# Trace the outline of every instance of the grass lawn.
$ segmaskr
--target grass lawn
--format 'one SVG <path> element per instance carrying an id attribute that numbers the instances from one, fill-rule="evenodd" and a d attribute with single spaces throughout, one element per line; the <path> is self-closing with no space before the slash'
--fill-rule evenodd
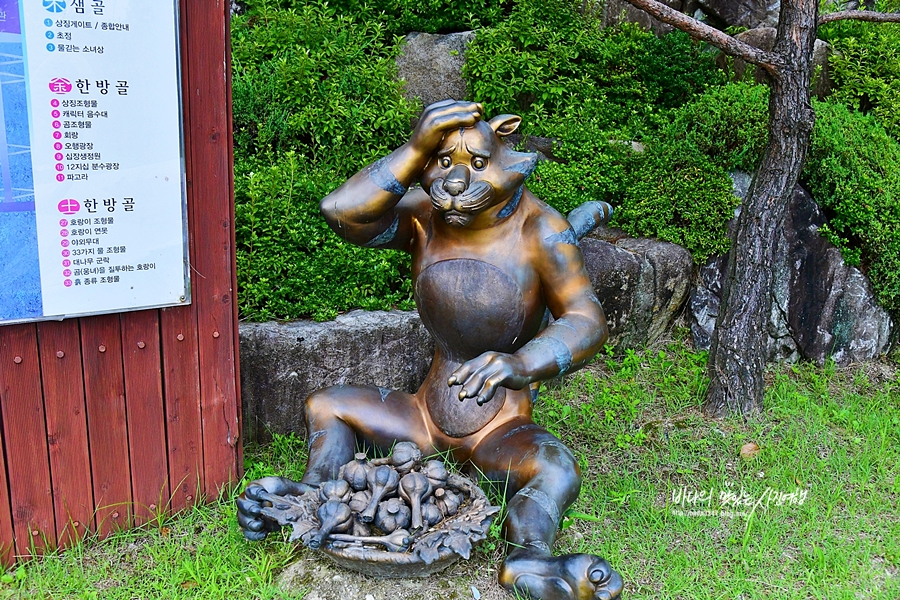
<path id="1" fill-rule="evenodd" d="M 705 384 L 704 357 L 673 343 L 667 349 L 602 357 L 558 388 L 543 391 L 535 418 L 569 444 L 581 463 L 585 483 L 555 549 L 562 552 L 591 552 L 603 555 L 624 575 L 627 598 L 828 598 L 900 598 L 900 372 L 888 362 L 844 370 L 803 365 L 772 367 L 764 415 L 750 421 L 704 419 L 699 409 Z M 69 551 L 25 563 L 2 576 L 0 598 L 61 598 L 138 599 L 165 598 L 255 599 L 315 597 L 316 582 L 289 594 L 274 584 L 280 572 L 293 560 L 311 560 L 309 551 L 298 549 L 275 536 L 261 543 L 244 542 L 234 518 L 233 499 L 229 497 L 139 530 L 119 533 L 104 541 L 88 540 Z M 247 478 L 276 472 L 299 478 L 305 459 L 303 442 L 282 436 L 269 446 L 247 449 Z M 452 576 L 465 582 L 467 573 L 490 573 L 502 554 L 497 538 L 488 540 L 470 563 L 455 568 Z M 426 598 L 473 598 L 466 584 L 449 592 L 435 591 Z M 740 449 L 751 442 L 760 448 L 756 454 L 742 459 Z M 391 600 L 417 597 L 398 587 Z M 494 597 L 494 592 L 482 588 L 481 598 Z"/>

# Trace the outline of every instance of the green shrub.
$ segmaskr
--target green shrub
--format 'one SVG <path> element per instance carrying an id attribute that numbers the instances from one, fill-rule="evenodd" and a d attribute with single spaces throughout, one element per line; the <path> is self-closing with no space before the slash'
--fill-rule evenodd
<path id="1" fill-rule="evenodd" d="M 666 140 L 664 144 L 649 146 L 645 153 L 634 161 L 637 167 L 623 197 L 615 223 L 631 235 L 654 237 L 684 246 L 691 252 L 697 262 L 701 262 L 711 255 L 727 252 L 729 245 L 726 225 L 739 201 L 732 193 L 732 184 L 727 171 L 705 155 L 701 154 L 689 143 Z"/>
<path id="2" fill-rule="evenodd" d="M 238 161 L 253 156 L 292 150 L 308 159 L 312 165 L 331 168 L 348 175 L 403 143 L 408 135 L 410 119 L 416 114 L 418 108 L 402 97 L 400 86 L 395 80 L 397 47 L 383 43 L 383 25 L 378 22 L 362 22 L 338 12 L 322 1 L 277 10 L 264 3 L 235 18 L 232 25 L 233 93 L 235 152 Z"/>
<path id="3" fill-rule="evenodd" d="M 329 229 L 319 213 L 318 202 L 354 172 L 402 144 L 409 135 L 409 123 L 418 108 L 405 100 L 395 79 L 397 46 L 385 43 L 384 20 L 361 20 L 341 13 L 324 2 L 250 2 L 247 11 L 234 19 L 232 27 L 236 194 L 236 231 L 240 309 L 242 318 L 257 320 L 308 317 L 326 319 L 351 308 L 381 309 L 411 305 L 408 258 L 398 253 L 363 249 L 343 242 Z"/>
<path id="4" fill-rule="evenodd" d="M 557 115 L 585 103 L 608 104 L 612 108 L 601 110 L 600 127 L 633 123 L 640 130 L 644 121 L 660 110 L 680 106 L 709 85 L 723 82 L 724 75 L 715 67 L 712 56 L 679 31 L 660 38 L 632 24 L 604 30 L 595 15 L 578 13 L 578 4 L 567 0 L 533 0 L 516 4 L 508 18 L 493 28 L 480 31 L 468 49 L 463 73 L 468 82 L 470 97 L 484 103 L 489 114 L 512 112 L 527 118 Z"/>
<path id="5" fill-rule="evenodd" d="M 318 320 L 333 318 L 338 312 L 358 308 L 371 310 L 412 307 L 408 255 L 399 252 L 361 248 L 343 242 L 328 227 L 319 213 L 319 200 L 343 182 L 343 177 L 336 172 L 314 167 L 289 151 L 277 163 L 247 171 L 245 165 L 236 172 L 236 242 L 240 307 L 243 318 L 254 320 L 285 319 L 311 316 Z"/>
<path id="6" fill-rule="evenodd" d="M 636 235 L 648 235 L 685 245 L 700 259 L 727 248 L 725 224 L 730 217 L 735 203 L 727 173 L 717 152 L 725 149 L 731 162 L 747 162 L 757 139 L 747 143 L 738 138 L 758 114 L 747 111 L 742 96 L 749 87 L 741 87 L 729 99 L 713 96 L 690 112 L 680 115 L 702 93 L 726 82 L 704 49 L 679 31 L 660 38 L 632 24 L 604 30 L 596 18 L 578 13 L 576 4 L 562 0 L 537 0 L 516 5 L 508 19 L 494 28 L 480 32 L 468 51 L 464 71 L 472 98 L 485 103 L 487 113 L 513 112 L 524 116 L 523 133 L 562 140 L 553 153 L 558 162 L 542 162 L 529 182 L 530 189 L 564 214 L 587 200 L 602 199 L 611 202 L 618 211 L 613 223 Z M 629 141 L 644 140 L 648 148 L 644 154 L 633 153 Z M 762 92 L 753 91 L 754 103 Z M 689 132 L 696 140 L 683 139 Z M 718 133 L 724 140 L 712 140 Z"/>
<path id="7" fill-rule="evenodd" d="M 728 250 L 727 224 L 739 202 L 732 192 L 732 183 L 727 171 L 735 169 L 754 170 L 767 140 L 767 87 L 737 83 L 712 88 L 694 101 L 670 112 L 668 121 L 655 136 L 647 140 L 647 149 L 643 154 L 633 157 L 629 171 L 631 175 L 625 189 L 616 223 L 632 235 L 652 236 L 687 247 L 698 262 Z"/>
<path id="8" fill-rule="evenodd" d="M 377 22 L 383 25 L 386 42 L 396 35 L 404 35 L 409 32 L 444 33 L 469 30 L 492 26 L 504 17 L 503 1 L 499 0 L 334 0 L 328 3 L 338 14 L 348 15 L 359 21 Z M 308 0 L 250 0 L 244 3 L 249 11 L 257 11 L 263 8 L 276 9 L 298 9 L 308 4 Z"/>
<path id="9" fill-rule="evenodd" d="M 665 140 L 678 141 L 682 139 L 718 165 L 727 170 L 740 169 L 746 171 L 755 170 L 768 139 L 768 86 L 743 83 L 734 83 L 724 86 L 711 88 L 693 102 L 672 113 L 670 121 L 658 135 Z"/>
<path id="10" fill-rule="evenodd" d="M 555 161 L 541 162 L 528 182 L 528 186 L 534 193 L 564 214 L 587 201 L 601 199 L 616 205 L 625 188 L 627 177 L 626 170 L 631 149 L 625 140 L 627 136 L 604 126 L 614 117 L 602 115 L 603 111 L 611 108 L 608 103 L 588 100 L 581 106 L 571 107 L 558 117 L 546 117 L 529 124 L 529 129 L 539 131 L 541 135 L 560 140 L 553 152 Z"/>
<path id="11" fill-rule="evenodd" d="M 446 33 L 489 27 L 500 21 L 503 16 L 502 2 L 498 0 L 337 0 L 332 4 L 341 11 L 351 14 L 379 16 L 383 20 L 390 35 L 404 35 L 409 32 Z"/>
<path id="12" fill-rule="evenodd" d="M 737 203 L 727 171 L 738 168 L 753 171 L 766 141 L 767 87 L 744 84 L 730 84 L 722 87 L 713 87 L 690 103 L 664 113 L 665 121 L 654 130 L 647 127 L 643 141 L 646 149 L 642 152 L 632 152 L 627 126 L 619 130 L 605 129 L 598 123 L 609 123 L 611 118 L 587 103 L 556 118 L 547 117 L 536 126 L 543 134 L 563 140 L 554 154 L 561 163 L 542 162 L 530 182 L 530 189 L 563 213 L 588 200 L 601 199 L 611 202 L 616 209 L 613 224 L 634 235 L 655 237 L 685 246 L 698 261 L 728 250 L 727 224 Z M 592 121 L 591 114 L 600 116 Z"/>
<path id="13" fill-rule="evenodd" d="M 900 185 L 900 143 L 888 135 L 874 117 L 857 113 L 840 104 L 816 102 L 817 120 L 803 177 L 813 196 L 826 211 L 829 221 L 822 231 L 841 251 L 848 263 L 860 266 L 868 274 L 880 303 L 895 313 L 900 311 Z"/>
<path id="14" fill-rule="evenodd" d="M 900 24 L 867 23 L 852 21 L 840 21 L 820 27 L 820 36 L 832 44 L 833 50 L 829 58 L 834 90 L 831 100 L 844 103 L 860 111 L 873 114 L 891 135 L 900 140 Z M 881 3 L 880 10 L 900 11 L 900 3 L 895 0 L 890 3 Z"/>

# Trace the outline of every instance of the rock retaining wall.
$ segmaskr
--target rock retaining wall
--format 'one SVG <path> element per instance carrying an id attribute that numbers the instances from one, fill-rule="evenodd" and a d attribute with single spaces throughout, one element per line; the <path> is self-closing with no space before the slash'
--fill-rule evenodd
<path id="1" fill-rule="evenodd" d="M 416 390 L 428 372 L 435 345 L 416 312 L 392 311 L 377 311 L 369 312 L 356 310 L 328 322 L 297 321 L 282 323 L 244 323 L 240 325 L 241 392 L 242 396 L 244 441 L 266 441 L 275 433 L 305 433 L 304 416 L 304 401 L 311 392 L 327 386 L 341 384 L 364 384 L 411 391 Z"/>

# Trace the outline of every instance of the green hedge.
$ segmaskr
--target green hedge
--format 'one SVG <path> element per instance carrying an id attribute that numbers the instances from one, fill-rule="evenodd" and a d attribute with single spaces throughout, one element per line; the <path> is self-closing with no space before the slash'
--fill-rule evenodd
<path id="1" fill-rule="evenodd" d="M 829 64 L 834 85 L 834 92 L 831 100 L 843 103 L 862 112 L 873 114 L 891 135 L 900 140 L 900 24 L 871 23 L 852 21 L 840 21 L 821 27 L 818 34 L 832 45 Z M 879 11 L 900 12 L 900 0 L 878 2 Z"/>
<path id="2" fill-rule="evenodd" d="M 379 21 L 361 21 L 341 13 L 327 3 L 255 2 L 232 25 L 236 198 L 236 228 L 240 311 L 242 318 L 257 320 L 309 317 L 326 319 L 353 308 L 411 307 L 408 258 L 398 253 L 364 250 L 341 241 L 325 224 L 318 210 L 318 201 L 357 170 L 403 143 L 418 107 L 404 100 L 395 78 L 397 46 L 384 43 L 384 25 Z"/>
<path id="3" fill-rule="evenodd" d="M 544 133 L 565 141 L 556 153 L 563 163 L 541 162 L 531 183 L 532 190 L 560 210 L 566 211 L 585 201 L 598 198 L 611 202 L 616 209 L 613 224 L 633 235 L 655 237 L 685 246 L 699 262 L 711 255 L 727 251 L 729 243 L 725 226 L 737 204 L 727 171 L 737 168 L 753 170 L 766 140 L 767 91 L 765 87 L 746 84 L 731 84 L 711 88 L 692 102 L 664 113 L 664 123 L 643 130 L 644 152 L 633 152 L 631 144 L 625 143 L 627 131 L 605 129 L 586 118 L 567 118 L 542 122 Z"/>
<path id="4" fill-rule="evenodd" d="M 768 91 L 766 87 L 739 83 L 711 89 L 694 101 L 670 113 L 668 123 L 652 138 L 647 140 L 647 151 L 632 160 L 631 177 L 622 196 L 617 223 L 632 235 L 657 237 L 686 247 L 699 263 L 711 255 L 725 253 L 730 245 L 726 225 L 738 204 L 728 172 L 734 169 L 753 171 L 767 139 L 766 128 Z"/>
<path id="5" fill-rule="evenodd" d="M 396 69 L 394 61 L 399 49 L 383 41 L 383 25 L 376 21 L 359 21 L 322 2 L 277 10 L 264 5 L 235 18 L 232 25 L 233 90 L 235 153 L 238 160 L 277 154 L 291 149 L 306 157 L 316 167 L 325 166 L 347 174 L 353 173 L 365 163 L 392 150 L 408 136 L 409 122 L 420 108 L 403 99 L 399 85 L 394 80 Z"/>
<path id="6" fill-rule="evenodd" d="M 447 33 L 490 27 L 502 21 L 508 12 L 510 3 L 499 0 L 332 0 L 327 3 L 336 14 L 345 15 L 358 22 L 376 23 L 382 28 L 382 41 L 390 43 L 395 36 L 402 36 L 410 32 Z M 321 2 L 305 0 L 247 0 L 241 3 L 245 8 L 245 13 L 258 14 L 264 11 L 273 12 L 285 10 L 302 10 L 310 4 L 321 4 Z"/>
<path id="7" fill-rule="evenodd" d="M 900 203 L 900 145 L 872 115 L 862 115 L 839 104 L 816 102 L 815 107 L 818 117 L 803 178 L 817 202 L 824 208 L 828 217 L 828 224 L 822 231 L 841 251 L 848 263 L 859 266 L 868 274 L 881 304 L 896 314 L 900 312 Z"/>
<path id="8" fill-rule="evenodd" d="M 517 4 L 507 20 L 495 27 L 481 32 L 468 50 L 464 70 L 473 99 L 483 102 L 488 113 L 514 112 L 524 116 L 523 134 L 563 140 L 553 155 L 559 162 L 541 162 L 529 184 L 533 192 L 564 213 L 588 200 L 604 199 L 617 208 L 614 224 L 635 235 L 651 235 L 686 246 L 699 258 L 727 249 L 724 225 L 736 205 L 725 168 L 696 148 L 702 136 L 721 132 L 696 132 L 692 141 L 684 137 L 694 126 L 689 117 L 679 116 L 700 94 L 721 88 L 727 79 L 714 63 L 714 55 L 679 31 L 659 38 L 631 23 L 604 30 L 597 18 L 579 13 L 575 4 L 562 0 L 539 0 Z M 695 110 L 707 130 L 736 125 L 722 122 L 722 118 L 745 119 L 744 88 L 738 88 L 728 97 L 715 96 Z M 646 152 L 633 153 L 630 140 L 646 141 Z"/>
<path id="9" fill-rule="evenodd" d="M 318 320 L 332 319 L 339 312 L 357 308 L 386 310 L 396 306 L 406 309 L 412 308 L 408 255 L 394 251 L 376 251 L 351 245 L 340 240 L 326 225 L 319 212 L 319 201 L 343 180 L 336 173 L 312 167 L 296 154 L 291 152 L 274 164 L 236 178 L 236 229 L 241 317 L 257 321 L 310 316 Z"/>
<path id="10" fill-rule="evenodd" d="M 710 85 L 724 83 L 724 75 L 714 66 L 712 54 L 706 53 L 685 34 L 678 32 L 659 38 L 631 23 L 604 30 L 596 17 L 579 13 L 576 4 L 567 0 L 533 0 L 516 4 L 509 18 L 493 28 L 482 30 L 468 49 L 463 73 L 468 82 L 471 98 L 484 103 L 488 114 L 508 112 L 519 114 L 528 122 L 538 122 L 547 117 L 557 117 L 573 111 L 590 120 L 590 126 L 604 128 L 630 126 L 636 131 L 643 130 L 659 111 L 680 106 Z"/>

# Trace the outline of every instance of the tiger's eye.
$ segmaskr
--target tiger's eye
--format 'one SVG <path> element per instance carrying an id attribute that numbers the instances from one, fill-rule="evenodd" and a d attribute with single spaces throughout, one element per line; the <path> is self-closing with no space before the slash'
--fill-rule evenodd
<path id="1" fill-rule="evenodd" d="M 486 162 L 481 158 L 477 157 L 473 159 L 472 164 L 473 168 L 477 170 L 481 170 L 485 168 L 486 164 Z"/>
<path id="2" fill-rule="evenodd" d="M 440 159 L 440 163 L 441 167 L 445 168 L 449 168 L 451 165 L 451 159 L 448 157 L 444 157 Z"/>

